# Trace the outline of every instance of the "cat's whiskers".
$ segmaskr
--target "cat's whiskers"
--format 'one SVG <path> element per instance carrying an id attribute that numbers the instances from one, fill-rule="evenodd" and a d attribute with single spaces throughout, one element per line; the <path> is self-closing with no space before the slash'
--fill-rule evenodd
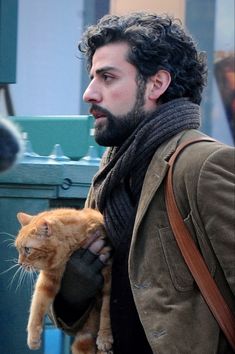
<path id="1" fill-rule="evenodd" d="M 28 266 L 27 270 L 23 265 L 18 264 L 18 259 L 15 258 L 13 259 L 4 260 L 7 262 L 11 262 L 15 263 L 2 272 L 0 274 L 1 275 L 5 274 L 13 270 L 15 271 L 8 285 L 9 290 L 13 285 L 17 278 L 17 284 L 15 288 L 15 292 L 16 291 L 22 286 L 25 281 L 29 281 L 29 287 L 31 292 L 33 291 L 33 287 L 35 282 L 37 278 L 37 272 L 32 266 Z"/>
<path id="2" fill-rule="evenodd" d="M 32 292 L 37 277 L 37 273 L 35 269 L 30 265 L 19 265 L 20 269 L 20 273 L 17 286 L 16 289 L 16 291 L 20 288 L 25 281 L 25 280 L 29 282 L 30 293 L 31 292 Z"/>
<path id="3" fill-rule="evenodd" d="M 23 281 L 23 279 L 25 275 L 24 276 L 24 271 L 22 267 L 19 267 L 20 271 L 19 270 L 19 275 L 16 288 L 15 289 L 16 292 L 21 286 Z"/>
<path id="4" fill-rule="evenodd" d="M 15 235 L 12 234 L 5 231 L 1 231 L 3 232 L 0 232 L 0 234 L 4 234 L 9 236 L 15 239 Z"/>
<path id="5" fill-rule="evenodd" d="M 18 264 L 18 259 L 16 258 L 12 258 L 10 259 L 4 259 L 4 261 L 8 262 L 12 262 L 16 264 Z"/>
<path id="6" fill-rule="evenodd" d="M 15 237 L 16 239 L 15 235 L 5 232 L 0 232 L 0 235 L 3 234 L 10 236 L 10 238 L 5 239 L 1 241 L 2 244 L 7 243 L 8 243 L 7 247 L 15 247 Z"/>
<path id="7" fill-rule="evenodd" d="M 3 243 L 9 242 L 10 244 L 14 244 L 14 240 L 12 239 L 4 239 L 6 240 L 2 240 L 2 244 Z"/>
<path id="8" fill-rule="evenodd" d="M 10 248 L 15 248 L 15 246 L 14 241 L 6 240 L 4 240 L 8 242 L 7 247 Z"/>
<path id="9" fill-rule="evenodd" d="M 0 232 L 0 235 L 5 235 L 10 236 L 10 240 L 15 240 L 16 236 L 13 234 L 6 232 L 2 231 L 4 232 Z M 6 241 L 8 240 L 5 240 L 2 242 Z"/>
<path id="10" fill-rule="evenodd" d="M 13 283 L 15 280 L 17 276 L 21 272 L 21 268 L 17 263 L 18 267 L 18 268 L 14 274 L 8 286 L 9 289 L 12 287 Z"/>
<path id="11" fill-rule="evenodd" d="M 13 264 L 12 266 L 0 273 L 0 275 L 4 274 L 19 266 L 18 264 Z"/>
<path id="12" fill-rule="evenodd" d="M 16 258 L 12 258 L 10 259 L 6 259 L 3 261 L 8 262 L 14 263 L 14 264 L 6 269 L 0 273 L 0 277 L 3 273 L 4 274 L 10 271 L 16 267 L 18 266 L 18 259 Z"/>
<path id="13" fill-rule="evenodd" d="M 20 267 L 20 273 L 17 286 L 15 290 L 16 291 L 21 287 L 25 280 L 26 278 L 27 280 L 27 271 L 22 267 Z"/>

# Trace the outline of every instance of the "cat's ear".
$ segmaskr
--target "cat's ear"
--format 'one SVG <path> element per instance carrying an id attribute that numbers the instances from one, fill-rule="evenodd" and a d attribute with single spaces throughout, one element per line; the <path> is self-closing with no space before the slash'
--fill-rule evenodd
<path id="1" fill-rule="evenodd" d="M 29 224 L 33 217 L 33 216 L 30 215 L 22 212 L 18 212 L 20 213 L 17 213 L 17 218 L 21 225 L 21 226 L 25 226 L 25 225 Z"/>
<path id="2" fill-rule="evenodd" d="M 46 220 L 45 219 L 41 225 L 42 233 L 42 235 L 46 237 L 50 237 L 52 233 L 52 227 L 50 221 Z"/>

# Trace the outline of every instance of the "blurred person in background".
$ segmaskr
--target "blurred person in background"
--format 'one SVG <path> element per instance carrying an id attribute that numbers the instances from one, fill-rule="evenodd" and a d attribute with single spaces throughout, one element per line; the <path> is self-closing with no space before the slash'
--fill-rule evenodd
<path id="1" fill-rule="evenodd" d="M 4 118 L 0 118 L 0 173 L 5 171 L 9 169 L 15 165 L 22 155 L 23 151 L 23 140 L 19 128 L 8 119 Z"/>

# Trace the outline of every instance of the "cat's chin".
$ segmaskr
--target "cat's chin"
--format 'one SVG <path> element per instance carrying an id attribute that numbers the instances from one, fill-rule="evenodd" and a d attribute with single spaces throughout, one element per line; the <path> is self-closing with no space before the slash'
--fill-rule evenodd
<path id="1" fill-rule="evenodd" d="M 31 265 L 22 265 L 21 268 L 22 266 L 23 270 L 29 273 L 31 273 L 37 271 L 35 267 Z"/>

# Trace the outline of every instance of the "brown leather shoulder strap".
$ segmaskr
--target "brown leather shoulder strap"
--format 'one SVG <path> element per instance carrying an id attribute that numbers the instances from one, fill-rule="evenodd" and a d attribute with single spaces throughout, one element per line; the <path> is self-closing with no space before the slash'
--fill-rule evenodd
<path id="1" fill-rule="evenodd" d="M 175 201 L 173 189 L 173 166 L 178 156 L 183 149 L 189 145 L 202 141 L 214 141 L 213 139 L 207 138 L 197 138 L 199 139 L 190 140 L 179 145 L 175 152 L 171 157 L 169 161 L 169 168 L 165 185 L 165 196 L 168 215 L 171 227 L 178 245 L 186 263 L 194 278 L 202 294 L 210 309 L 221 328 L 235 352 L 235 317 L 225 301 L 211 275 L 189 232 L 185 224 Z"/>

